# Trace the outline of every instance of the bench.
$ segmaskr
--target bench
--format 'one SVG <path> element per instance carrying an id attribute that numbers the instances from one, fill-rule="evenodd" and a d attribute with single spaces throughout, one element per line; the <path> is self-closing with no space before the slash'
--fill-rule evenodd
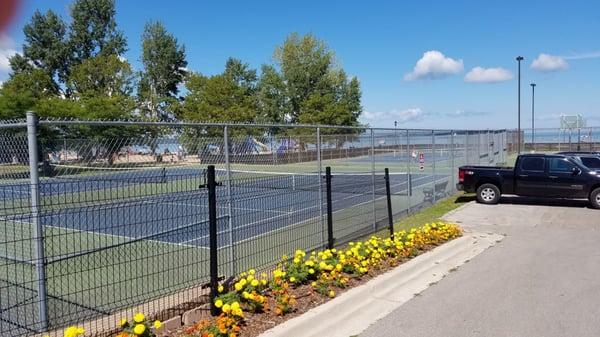
<path id="1" fill-rule="evenodd" d="M 435 183 L 434 187 L 428 187 L 423 189 L 424 198 L 424 202 L 425 201 L 433 202 L 435 200 L 441 199 L 447 196 L 446 187 L 447 189 L 448 181 L 446 180 Z"/>

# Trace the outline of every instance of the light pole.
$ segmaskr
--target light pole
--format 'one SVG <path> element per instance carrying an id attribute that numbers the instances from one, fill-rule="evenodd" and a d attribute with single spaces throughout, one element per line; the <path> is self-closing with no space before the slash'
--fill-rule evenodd
<path id="1" fill-rule="evenodd" d="M 397 146 L 399 144 L 398 140 L 397 131 L 397 121 L 394 121 L 394 138 Z M 400 151 L 401 153 L 401 149 L 400 147 Z"/>
<path id="2" fill-rule="evenodd" d="M 535 115 L 535 89 L 536 83 L 531 83 L 532 93 L 532 123 L 531 121 L 532 129 L 532 145 L 534 152 L 535 150 L 535 119 L 534 121 Z"/>
<path id="3" fill-rule="evenodd" d="M 521 56 L 516 56 L 516 60 L 518 63 L 518 127 L 517 132 L 518 130 L 517 141 L 518 141 L 517 150 L 518 154 L 522 153 L 521 152 L 521 61 L 525 59 Z"/>

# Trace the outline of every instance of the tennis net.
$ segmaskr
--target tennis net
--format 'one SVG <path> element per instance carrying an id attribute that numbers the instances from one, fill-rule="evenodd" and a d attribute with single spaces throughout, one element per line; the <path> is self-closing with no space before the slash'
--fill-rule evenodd
<path id="1" fill-rule="evenodd" d="M 226 186 L 226 182 L 230 180 L 231 186 L 256 189 L 257 193 L 263 189 L 275 189 L 285 191 L 325 191 L 325 173 L 270 172 L 266 171 L 234 170 L 216 170 L 216 174 L 219 185 Z M 348 172 L 346 173 L 336 173 L 331 175 L 331 184 L 332 192 L 354 194 L 361 194 L 374 190 L 376 194 L 385 194 L 385 177 L 383 173 L 361 172 Z M 408 180 L 408 174 L 404 172 L 390 173 L 390 185 L 399 185 L 406 184 Z"/>
<path id="2" fill-rule="evenodd" d="M 180 165 L 180 166 L 151 166 L 129 167 L 79 166 L 75 165 L 51 164 L 44 170 L 45 176 L 67 180 L 86 181 L 95 180 L 124 182 L 155 183 L 167 182 L 184 178 L 190 178 L 195 177 L 204 178 L 206 169 L 198 167 Z"/>

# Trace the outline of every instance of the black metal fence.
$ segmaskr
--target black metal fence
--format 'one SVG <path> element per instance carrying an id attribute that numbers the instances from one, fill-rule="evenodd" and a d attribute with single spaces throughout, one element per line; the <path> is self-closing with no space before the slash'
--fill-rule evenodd
<path id="1" fill-rule="evenodd" d="M 206 301 L 215 277 L 229 277 L 249 268 L 265 269 L 296 249 L 311 250 L 338 245 L 377 231 L 390 229 L 393 219 L 431 205 L 454 192 L 456 167 L 467 164 L 493 164 L 507 161 L 507 136 L 505 130 L 419 130 L 295 125 L 245 125 L 206 123 L 140 123 L 121 121 L 38 121 L 34 114 L 28 114 L 28 120 L 0 123 L 0 336 L 29 335 L 85 321 L 90 330 L 113 328 L 117 318 L 139 310 L 153 317 L 166 311 L 174 315 Z"/>

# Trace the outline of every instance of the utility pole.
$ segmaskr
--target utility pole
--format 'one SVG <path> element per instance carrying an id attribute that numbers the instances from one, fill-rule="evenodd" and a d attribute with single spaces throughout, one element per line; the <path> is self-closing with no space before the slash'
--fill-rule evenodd
<path id="1" fill-rule="evenodd" d="M 532 93 L 532 125 L 532 147 L 535 152 L 535 89 L 536 83 L 531 83 Z"/>
<path id="2" fill-rule="evenodd" d="M 525 59 L 521 56 L 516 56 L 516 60 L 518 63 L 518 124 L 517 133 L 518 131 L 517 139 L 518 143 L 517 148 L 517 153 L 520 154 L 521 152 L 521 62 Z"/>

